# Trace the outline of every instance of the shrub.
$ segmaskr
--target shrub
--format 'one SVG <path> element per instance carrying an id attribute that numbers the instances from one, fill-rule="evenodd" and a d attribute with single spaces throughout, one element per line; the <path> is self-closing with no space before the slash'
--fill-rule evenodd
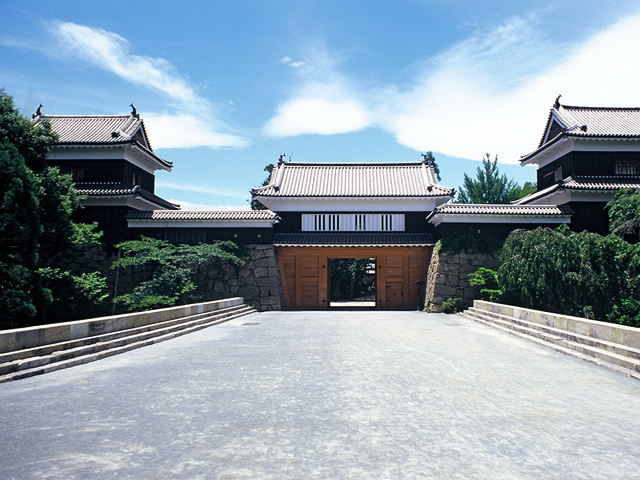
<path id="1" fill-rule="evenodd" d="M 498 276 L 498 272 L 482 267 L 475 272 L 469 274 L 468 276 L 470 285 L 475 287 L 476 297 L 482 300 L 486 300 L 494 302 L 498 302 L 502 295 L 502 291 L 499 287 Z"/>
<path id="2" fill-rule="evenodd" d="M 460 312 L 464 310 L 465 306 L 461 298 L 457 297 L 453 298 L 449 298 L 443 301 L 441 308 L 443 313 L 450 314 Z"/>
<path id="3" fill-rule="evenodd" d="M 195 279 L 206 268 L 220 268 L 225 261 L 236 266 L 241 264 L 238 247 L 233 242 L 217 242 L 213 244 L 183 245 L 173 245 L 168 242 L 144 237 L 140 240 L 123 242 L 115 247 L 122 248 L 122 258 L 112 263 L 112 267 L 143 267 L 146 272 L 146 278 L 134 288 L 132 293 L 121 295 L 115 300 L 122 303 L 131 311 L 139 311 L 201 301 L 195 292 L 196 288 Z"/>
<path id="4" fill-rule="evenodd" d="M 632 298 L 627 299 L 622 299 L 619 304 L 614 305 L 610 313 L 607 317 L 607 321 L 613 323 L 617 323 L 634 327 L 640 327 L 640 301 Z"/>

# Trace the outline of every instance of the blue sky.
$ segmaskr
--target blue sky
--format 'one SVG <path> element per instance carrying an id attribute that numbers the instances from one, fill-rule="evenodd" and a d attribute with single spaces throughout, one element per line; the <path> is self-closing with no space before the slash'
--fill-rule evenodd
<path id="1" fill-rule="evenodd" d="M 577 2 L 485 1 L 203 1 L 159 2 L 3 0 L 0 21 L 0 82 L 24 115 L 30 115 L 41 102 L 46 114 L 127 114 L 133 101 L 144 119 L 155 153 L 174 163 L 173 173 L 157 172 L 157 194 L 182 204 L 185 209 L 246 208 L 250 189 L 263 181 L 265 164 L 274 163 L 282 152 L 296 161 L 420 161 L 420 152 L 433 151 L 442 173 L 442 185 L 459 187 L 464 171 L 473 175 L 485 151 L 498 155 L 501 171 L 521 183 L 535 180 L 535 169 L 519 167 L 517 159 L 537 147 L 550 106 L 559 93 L 563 104 L 599 106 L 640 106 L 640 2 L 592 0 Z"/>

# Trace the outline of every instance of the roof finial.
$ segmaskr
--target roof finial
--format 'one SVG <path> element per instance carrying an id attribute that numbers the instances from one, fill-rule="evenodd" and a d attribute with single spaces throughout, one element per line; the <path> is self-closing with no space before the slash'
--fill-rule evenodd
<path id="1" fill-rule="evenodd" d="M 39 116 L 41 116 L 41 110 L 43 106 L 41 103 L 37 109 L 36 113 L 32 115 L 33 120 L 34 119 Z"/>
<path id="2" fill-rule="evenodd" d="M 560 99 L 562 95 L 558 95 L 556 99 L 555 98 L 554 107 L 555 109 L 559 109 L 560 105 L 561 107 L 559 100 Z"/>
<path id="3" fill-rule="evenodd" d="M 133 103 L 129 105 L 132 107 L 132 111 L 131 115 L 139 119 L 140 117 L 139 113 L 137 111 Z"/>
<path id="4" fill-rule="evenodd" d="M 284 162 L 283 158 L 286 157 L 286 154 L 281 154 L 279 157 L 278 164 L 279 166 L 283 164 Z"/>

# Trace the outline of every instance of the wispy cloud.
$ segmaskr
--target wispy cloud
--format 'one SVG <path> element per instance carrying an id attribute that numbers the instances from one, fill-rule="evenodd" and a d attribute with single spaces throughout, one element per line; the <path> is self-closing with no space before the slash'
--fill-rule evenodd
<path id="1" fill-rule="evenodd" d="M 145 114 L 145 118 L 154 132 L 153 137 L 158 148 L 180 148 L 201 146 L 212 147 L 235 147 L 245 145 L 247 141 L 234 133 L 219 119 L 212 118 L 211 111 L 216 109 L 212 103 L 198 94 L 185 78 L 180 75 L 175 67 L 165 59 L 138 55 L 131 53 L 132 46 L 125 38 L 113 32 L 68 22 L 52 22 L 51 29 L 60 46 L 69 55 L 75 56 L 97 67 L 110 72 L 133 84 L 159 92 L 169 97 L 177 114 Z"/>
<path id="2" fill-rule="evenodd" d="M 186 185 L 163 181 L 161 180 L 156 181 L 156 187 L 179 190 L 184 191 L 188 191 L 209 194 L 229 197 L 247 199 L 249 196 L 249 192 L 243 193 L 218 189 L 190 184 Z"/>
<path id="3" fill-rule="evenodd" d="M 399 85 L 383 85 L 364 91 L 356 86 L 358 82 L 340 72 L 340 61 L 320 48 L 304 59 L 305 66 L 299 67 L 300 83 L 265 126 L 266 133 L 276 136 L 291 136 L 305 133 L 328 134 L 355 131 L 371 125 L 393 133 L 398 143 L 418 151 L 432 150 L 456 157 L 480 159 L 485 151 L 497 153 L 502 162 L 517 163 L 517 159 L 535 148 L 554 98 L 561 93 L 566 104 L 605 106 L 640 106 L 640 90 L 636 87 L 640 74 L 640 16 L 629 16 L 584 40 L 570 44 L 555 43 L 546 35 L 533 15 L 510 18 L 499 26 L 484 31 L 478 30 L 470 37 L 435 56 L 418 61 L 411 72 L 419 72 Z M 282 63 L 289 64 L 294 60 L 288 59 Z"/>
<path id="4" fill-rule="evenodd" d="M 181 104 L 191 107 L 198 107 L 205 100 L 198 96 L 188 84 L 178 73 L 174 66 L 164 59 L 137 55 L 130 53 L 131 45 L 126 39 L 115 33 L 98 28 L 93 28 L 68 22 L 55 22 L 52 29 L 53 33 L 67 51 L 105 70 L 109 71 L 134 84 L 155 89 L 167 95 Z"/>

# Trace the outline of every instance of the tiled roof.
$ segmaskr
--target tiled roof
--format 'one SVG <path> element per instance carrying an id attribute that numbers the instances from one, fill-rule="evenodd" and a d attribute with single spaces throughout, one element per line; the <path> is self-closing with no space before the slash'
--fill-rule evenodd
<path id="1" fill-rule="evenodd" d="M 52 128 L 58 135 L 60 144 L 118 144 L 131 142 L 135 133 L 142 124 L 142 120 L 132 115 L 98 116 L 75 116 L 41 115 L 34 118 L 33 122 L 37 125 L 48 120 Z"/>
<path id="2" fill-rule="evenodd" d="M 617 190 L 625 188 L 640 188 L 640 178 L 631 176 L 570 176 L 543 190 L 531 194 L 513 203 L 517 205 L 524 205 L 540 199 L 552 194 L 566 189 L 571 190 L 602 191 L 608 191 Z"/>
<path id="3" fill-rule="evenodd" d="M 427 233 L 406 233 L 384 232 L 369 232 L 365 233 L 361 232 L 352 233 L 338 232 L 315 232 L 311 233 L 276 233 L 273 244 L 277 246 L 388 246 L 423 246 L 432 245 L 435 243 L 432 235 Z"/>
<path id="4" fill-rule="evenodd" d="M 175 210 L 179 209 L 179 205 L 171 203 L 155 195 L 144 190 L 139 186 L 135 186 L 122 182 L 79 182 L 75 184 L 78 195 L 95 197 L 104 196 L 137 196 L 151 203 L 170 210 Z"/>
<path id="5" fill-rule="evenodd" d="M 32 122 L 37 125 L 45 121 L 49 122 L 53 131 L 57 133 L 60 145 L 67 146 L 83 146 L 116 145 L 129 144 L 141 149 L 165 167 L 170 168 L 173 164 L 154 154 L 146 132 L 144 121 L 138 115 L 127 115 L 102 116 L 94 115 L 69 116 L 51 115 L 40 115 L 33 118 Z M 137 138 L 138 131 L 143 136 L 144 142 Z"/>
<path id="6" fill-rule="evenodd" d="M 286 162 L 274 168 L 269 185 L 251 190 L 253 195 L 269 197 L 428 197 L 453 195 L 453 189 L 437 185 L 432 168 L 425 165 L 421 162 L 409 163 L 300 163 Z"/>
<path id="7" fill-rule="evenodd" d="M 628 176 L 569 176 L 560 183 L 561 188 L 583 190 L 616 190 L 626 188 L 636 188 L 640 187 L 640 177 Z"/>
<path id="8" fill-rule="evenodd" d="M 145 220 L 186 221 L 192 221 L 215 220 L 227 221 L 266 220 L 275 220 L 279 219 L 277 214 L 269 210 L 242 210 L 240 211 L 147 211 L 133 212 L 126 215 L 125 219 Z"/>
<path id="9" fill-rule="evenodd" d="M 569 106 L 559 105 L 558 109 L 554 109 L 557 118 L 566 129 L 565 134 L 582 137 L 640 137 L 640 108 L 609 108 Z"/>
<path id="10" fill-rule="evenodd" d="M 103 195 L 107 196 L 118 195 L 129 195 L 137 193 L 142 190 L 140 186 L 133 186 L 129 184 L 121 182 L 79 182 L 75 184 L 78 195 L 89 195 L 98 196 Z"/>
<path id="11" fill-rule="evenodd" d="M 561 105 L 557 100 L 548 116 L 542 137 L 536 150 L 520 158 L 520 162 L 526 162 L 563 139 L 569 137 L 595 139 L 601 138 L 620 139 L 640 139 L 640 108 L 591 107 L 571 106 Z M 554 122 L 561 126 L 561 131 L 553 136 L 549 127 Z"/>
<path id="12" fill-rule="evenodd" d="M 507 204 L 446 204 L 436 207 L 430 215 L 430 217 L 437 214 L 456 215 L 456 214 L 463 215 L 525 215 L 529 216 L 552 215 L 570 215 L 574 213 L 568 206 L 557 206 L 553 205 L 547 206 L 535 206 Z"/>

